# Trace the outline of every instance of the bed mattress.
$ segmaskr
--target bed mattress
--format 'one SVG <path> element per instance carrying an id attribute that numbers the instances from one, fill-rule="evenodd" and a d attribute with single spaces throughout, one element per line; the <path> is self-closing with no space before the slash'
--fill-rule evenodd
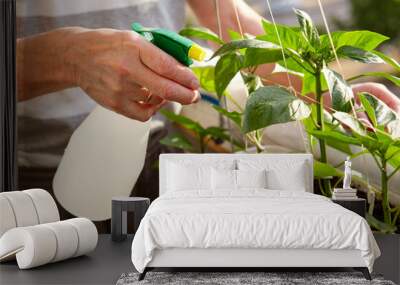
<path id="1" fill-rule="evenodd" d="M 231 191 L 227 190 L 209 194 L 195 190 L 189 191 L 166 193 L 154 201 L 143 219 L 134 238 L 132 245 L 132 261 L 136 269 L 141 273 L 153 258 L 155 250 L 178 248 L 183 249 L 219 249 L 223 248 L 270 249 L 308 249 L 359 250 L 366 266 L 371 272 L 374 261 L 380 254 L 379 248 L 365 219 L 322 196 L 300 191 L 284 191 L 260 189 L 247 189 L 238 191 Z"/>

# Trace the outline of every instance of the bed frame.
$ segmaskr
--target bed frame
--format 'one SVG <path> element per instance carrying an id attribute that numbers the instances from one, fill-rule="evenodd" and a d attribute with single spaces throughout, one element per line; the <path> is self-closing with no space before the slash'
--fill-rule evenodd
<path id="1" fill-rule="evenodd" d="M 145 269 L 139 276 L 139 280 L 143 280 L 147 272 L 154 269 L 170 269 L 172 268 L 185 270 L 190 269 L 229 269 L 229 271 L 253 271 L 254 269 L 261 271 L 282 268 L 289 269 L 304 268 L 314 269 L 319 268 L 333 269 L 344 268 L 352 268 L 362 272 L 367 281 L 372 279 L 359 250 L 340 250 L 318 249 L 268 249 L 230 248 L 218 249 L 212 248 L 208 249 L 186 248 L 171 248 L 169 249 L 156 250 L 152 260 Z M 160 157 L 160 195 L 164 194 L 166 190 L 165 186 L 167 181 L 167 166 L 170 161 L 186 159 L 199 162 L 200 164 L 204 161 L 209 163 L 214 160 L 225 159 L 223 160 L 252 159 L 262 160 L 268 163 L 275 162 L 279 160 L 304 161 L 307 175 L 305 188 L 309 192 L 313 192 L 313 158 L 311 154 L 200 154 L 162 154 Z"/>

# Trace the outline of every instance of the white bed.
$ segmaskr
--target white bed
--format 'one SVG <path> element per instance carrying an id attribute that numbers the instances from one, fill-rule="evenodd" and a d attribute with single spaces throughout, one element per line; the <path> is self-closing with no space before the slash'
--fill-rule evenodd
<path id="1" fill-rule="evenodd" d="M 132 245 L 132 261 L 137 270 L 142 273 L 140 279 L 144 278 L 146 271 L 156 267 L 235 267 L 239 268 L 250 267 L 351 267 L 360 269 L 368 279 L 375 259 L 381 254 L 367 223 L 363 218 L 319 195 L 313 194 L 313 156 L 306 154 L 165 154 L 160 156 L 160 197 L 154 201 L 140 224 Z M 264 176 L 266 185 L 261 187 L 260 183 L 264 183 Z"/>

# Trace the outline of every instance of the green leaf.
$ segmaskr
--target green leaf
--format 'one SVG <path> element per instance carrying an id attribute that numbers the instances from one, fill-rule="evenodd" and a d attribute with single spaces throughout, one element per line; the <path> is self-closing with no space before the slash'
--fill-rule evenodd
<path id="1" fill-rule="evenodd" d="M 366 213 L 366 218 L 370 226 L 378 230 L 383 233 L 390 234 L 394 234 L 397 228 L 397 227 L 393 225 L 387 224 L 379 220 L 370 214 L 368 213 Z"/>
<path id="2" fill-rule="evenodd" d="M 284 123 L 291 121 L 304 119 L 310 115 L 310 108 L 300 99 L 290 93 L 290 92 L 283 88 L 274 86 L 268 86 L 266 87 L 262 87 L 258 89 L 249 96 L 244 113 L 242 130 L 245 133 L 263 128 L 273 124 Z"/>
<path id="3" fill-rule="evenodd" d="M 329 164 L 320 162 L 316 160 L 315 159 L 313 164 L 314 170 L 314 178 L 323 178 L 335 176 L 341 176 L 341 174 L 337 169 L 330 165 Z"/>
<path id="4" fill-rule="evenodd" d="M 218 97 L 222 96 L 223 93 L 228 85 L 235 75 L 239 72 L 242 67 L 242 59 L 241 55 L 234 53 L 229 53 L 221 57 L 218 61 L 215 68 L 215 87 Z"/>
<path id="5" fill-rule="evenodd" d="M 337 54 L 339 57 L 343 57 L 347 58 L 364 63 L 370 64 L 373 63 L 384 63 L 384 61 L 378 56 L 373 53 L 356 47 L 350 46 L 343 46 L 338 49 L 337 50 Z"/>
<path id="6" fill-rule="evenodd" d="M 378 132 L 383 136 L 385 134 L 384 130 L 387 129 L 387 136 L 389 135 L 391 140 L 388 141 L 390 144 L 392 139 L 396 139 L 400 137 L 400 119 L 396 112 L 395 112 L 382 101 L 371 94 L 366 92 L 362 92 L 360 98 L 361 100 L 365 100 L 369 103 L 373 110 L 374 115 L 376 118 L 376 127 L 383 131 Z M 367 113 L 369 116 L 368 112 Z"/>
<path id="7" fill-rule="evenodd" d="M 183 36 L 195 38 L 203 40 L 211 41 L 221 45 L 225 42 L 219 38 L 217 34 L 206 28 L 200 27 L 188 27 L 183 29 L 178 33 Z"/>
<path id="8" fill-rule="evenodd" d="M 400 64 L 394 59 L 388 56 L 381 52 L 374 50 L 375 51 L 370 51 L 374 54 L 378 56 L 384 61 L 388 64 L 395 68 L 395 70 L 400 71 Z"/>
<path id="9" fill-rule="evenodd" d="M 310 93 L 315 93 L 316 85 L 316 76 L 313 74 L 306 72 L 304 72 L 304 75 L 302 81 L 303 82 L 302 86 L 302 90 L 301 94 L 304 95 L 306 95 Z M 328 86 L 324 76 L 322 75 L 320 75 L 321 84 L 322 90 L 327 90 L 328 88 Z"/>
<path id="10" fill-rule="evenodd" d="M 373 110 L 374 115 L 376 119 L 376 126 L 380 126 L 385 127 L 392 121 L 397 120 L 398 118 L 397 114 L 382 101 L 371 94 L 366 92 L 364 92 L 360 94 L 360 99 L 368 101 Z M 368 112 L 367 113 L 369 116 Z"/>
<path id="11" fill-rule="evenodd" d="M 256 66 L 267 63 L 273 63 L 278 61 L 282 59 L 282 50 L 279 48 L 248 48 L 245 53 L 244 58 L 244 62 L 243 66 L 246 67 Z"/>
<path id="12" fill-rule="evenodd" d="M 389 38 L 385 36 L 375 32 L 367 31 L 359 30 L 361 31 L 348 31 L 350 32 L 342 31 L 338 31 L 331 33 L 333 42 L 336 50 L 343 46 L 351 46 L 369 51 L 373 50 L 380 44 L 385 41 L 389 39 Z M 328 35 L 321 35 L 321 46 L 330 46 Z"/>
<path id="13" fill-rule="evenodd" d="M 359 93 L 358 96 L 362 105 L 363 106 L 368 117 L 374 127 L 377 127 L 377 119 L 376 119 L 374 107 L 371 105 L 370 101 L 366 98 L 367 94 L 363 93 Z"/>
<path id="14" fill-rule="evenodd" d="M 343 124 L 347 126 L 354 132 L 362 136 L 366 136 L 367 134 L 363 125 L 355 118 L 351 115 L 347 113 L 343 112 L 335 112 L 334 114 L 333 112 L 333 117 L 337 120 Z"/>
<path id="15" fill-rule="evenodd" d="M 218 127 L 209 127 L 205 129 L 204 135 L 209 135 L 213 138 L 216 139 L 229 140 L 229 135 L 226 134 L 227 129 L 226 131 L 225 129 Z"/>
<path id="16" fill-rule="evenodd" d="M 263 86 L 263 84 L 261 79 L 259 76 L 249 73 L 247 73 L 241 72 L 241 75 L 246 86 L 249 94 L 253 92 L 259 88 Z"/>
<path id="17" fill-rule="evenodd" d="M 388 73 L 382 72 L 368 72 L 348 79 L 348 81 L 357 79 L 363 77 L 369 76 L 374 77 L 382 77 L 390 81 L 395 84 L 395 85 L 400 86 L 400 78 Z"/>
<path id="18" fill-rule="evenodd" d="M 240 127 L 241 126 L 242 116 L 241 114 L 235 111 L 229 111 L 225 109 L 215 105 L 213 105 L 213 108 L 218 112 L 224 116 L 225 116 L 231 120 L 238 126 Z"/>
<path id="19" fill-rule="evenodd" d="M 218 49 L 212 56 L 211 58 L 233 52 L 240 49 L 247 48 L 278 48 L 275 44 L 263 41 L 256 39 L 244 39 L 242 40 L 235 40 L 225 44 Z"/>
<path id="20" fill-rule="evenodd" d="M 276 24 L 276 30 L 274 24 L 264 19 L 263 18 L 262 23 L 263 27 L 266 34 L 256 37 L 258 39 L 273 43 L 279 46 L 282 44 L 282 48 L 289 48 L 295 50 L 299 50 L 304 44 L 305 40 L 301 34 L 300 29 L 296 27 L 291 27 L 283 25 Z M 280 42 L 276 32 L 277 29 L 281 42 Z"/>
<path id="21" fill-rule="evenodd" d="M 399 143 L 399 141 L 396 142 L 389 146 L 385 155 L 385 158 L 388 159 L 389 162 L 391 166 L 395 168 L 399 166 L 400 166 L 400 147 L 395 145 L 397 143 Z"/>
<path id="22" fill-rule="evenodd" d="M 204 132 L 204 128 L 198 123 L 184 116 L 180 115 L 178 115 L 170 111 L 163 109 L 159 112 L 171 121 L 181 125 L 188 129 L 193 131 L 199 134 L 203 132 Z"/>
<path id="23" fill-rule="evenodd" d="M 357 145 L 361 145 L 361 143 L 355 138 L 351 136 L 343 134 L 343 133 L 335 131 L 325 131 L 311 130 L 307 130 L 308 133 L 320 139 L 328 139 L 348 144 Z"/>
<path id="24" fill-rule="evenodd" d="M 340 111 L 349 111 L 349 104 L 353 97 L 353 92 L 350 86 L 343 78 L 340 74 L 326 67 L 324 67 L 322 71 L 327 82 L 330 93 L 332 100 L 332 105 L 333 109 Z"/>
<path id="25" fill-rule="evenodd" d="M 295 13 L 297 16 L 298 21 L 302 30 L 303 34 L 311 46 L 315 48 L 319 48 L 320 44 L 320 40 L 318 32 L 314 25 L 312 20 L 310 16 L 305 12 L 301 10 L 297 9 L 293 9 Z"/>
<path id="26" fill-rule="evenodd" d="M 188 151 L 193 151 L 193 147 L 190 141 L 187 140 L 183 135 L 179 134 L 175 133 L 177 134 L 172 134 L 165 137 L 160 140 L 160 143 L 164 145 L 177 148 Z"/>
<path id="27" fill-rule="evenodd" d="M 193 67 L 191 68 L 194 73 L 198 79 L 200 83 L 200 87 L 204 90 L 211 93 L 216 93 L 215 86 L 215 82 L 214 78 L 215 68 L 214 66 L 201 66 L 199 67 Z"/>
<path id="28" fill-rule="evenodd" d="M 308 94 L 311 93 L 315 92 L 315 77 L 314 75 L 307 72 L 306 74 L 305 72 L 303 78 L 302 83 L 302 89 L 301 93 L 303 96 Z"/>
<path id="29" fill-rule="evenodd" d="M 238 40 L 242 39 L 242 37 L 240 33 L 230 29 L 228 29 L 228 33 L 230 37 L 231 40 Z"/>
<path id="30" fill-rule="evenodd" d="M 205 129 L 204 135 L 207 136 L 207 135 L 213 138 L 214 139 L 221 139 L 226 141 L 230 141 L 231 138 L 229 134 L 227 134 L 227 130 L 219 127 L 209 127 Z M 240 142 L 234 139 L 232 139 L 232 143 L 240 149 L 243 149 L 244 147 L 243 143 Z"/>

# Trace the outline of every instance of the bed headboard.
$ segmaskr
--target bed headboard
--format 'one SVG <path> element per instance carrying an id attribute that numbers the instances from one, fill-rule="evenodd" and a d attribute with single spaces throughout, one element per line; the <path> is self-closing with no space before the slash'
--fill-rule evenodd
<path id="1" fill-rule="evenodd" d="M 236 162 L 240 160 L 253 160 L 263 164 L 266 166 L 273 164 L 275 165 L 281 163 L 283 165 L 287 165 L 304 162 L 304 172 L 306 176 L 304 180 L 304 188 L 308 192 L 313 192 L 313 158 L 312 154 L 305 154 L 301 153 L 297 154 L 192 154 L 173 153 L 169 154 L 161 154 L 159 164 L 159 196 L 165 193 L 167 189 L 166 188 L 168 177 L 167 173 L 168 167 L 168 163 L 176 161 L 188 161 L 192 162 L 196 165 L 205 165 L 209 166 L 222 160 L 227 161 L 231 160 L 237 166 Z"/>

